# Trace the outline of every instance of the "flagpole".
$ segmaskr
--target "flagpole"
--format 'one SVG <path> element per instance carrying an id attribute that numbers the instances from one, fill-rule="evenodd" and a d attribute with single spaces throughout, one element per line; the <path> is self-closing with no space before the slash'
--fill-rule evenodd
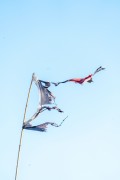
<path id="1" fill-rule="evenodd" d="M 30 97 L 30 93 L 32 85 L 33 79 L 33 75 L 32 78 L 29 89 L 27 99 L 24 113 L 23 122 L 21 133 L 20 137 L 20 141 L 19 145 L 18 154 L 16 167 L 15 178 L 15 180 L 17 180 L 18 170 L 18 168 L 20 156 L 21 147 L 23 134 L 23 126 L 25 122 L 26 114 L 27 109 L 28 105 L 29 97 Z"/>

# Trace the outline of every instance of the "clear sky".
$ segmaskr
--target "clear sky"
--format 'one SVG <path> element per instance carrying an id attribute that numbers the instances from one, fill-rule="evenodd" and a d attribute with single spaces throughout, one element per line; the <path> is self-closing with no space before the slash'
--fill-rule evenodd
<path id="1" fill-rule="evenodd" d="M 59 108 L 64 109 L 64 114 L 57 113 L 56 111 L 48 112 L 47 111 L 40 115 L 34 122 L 35 125 L 48 121 L 52 121 L 58 123 L 67 115 L 69 116 L 60 128 L 49 127 L 47 133 L 43 133 L 32 131 L 24 131 L 19 165 L 18 180 L 67 180 L 109 180 L 120 180 L 120 84 L 119 80 L 120 74 L 120 1 L 116 0 L 90 0 L 92 1 L 70 0 L 52 1 L 44 0 L 23 0 L 19 1 L 11 0 L 5 0 L 0 2 L 0 74 L 1 80 L 0 97 L 1 121 L 0 140 L 1 144 L 0 151 L 0 180 L 13 180 L 15 177 L 15 171 L 20 135 L 25 105 L 32 74 L 34 71 L 40 79 L 48 81 L 62 81 L 70 78 L 79 77 L 83 77 L 93 73 L 95 69 L 102 65 L 107 69 L 93 77 L 94 83 L 81 85 L 72 83 L 63 84 L 57 87 L 51 86 L 50 89 L 56 97 L 56 102 Z M 33 83 L 29 104 L 27 111 L 27 120 L 36 111 L 38 103 L 38 92 L 36 87 Z"/>

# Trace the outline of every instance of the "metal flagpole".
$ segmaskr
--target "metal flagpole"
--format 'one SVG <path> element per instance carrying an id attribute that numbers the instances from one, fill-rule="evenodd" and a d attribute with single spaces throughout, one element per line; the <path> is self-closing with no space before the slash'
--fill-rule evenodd
<path id="1" fill-rule="evenodd" d="M 23 122 L 21 133 L 20 137 L 20 141 L 19 145 L 18 154 L 16 167 L 15 180 L 17 180 L 18 170 L 19 161 L 20 155 L 21 146 L 23 134 L 23 126 L 25 122 L 26 114 L 27 109 L 28 105 L 29 97 L 30 97 L 30 93 L 32 85 L 33 79 L 33 75 L 32 78 L 29 89 L 27 99 L 24 113 Z"/>

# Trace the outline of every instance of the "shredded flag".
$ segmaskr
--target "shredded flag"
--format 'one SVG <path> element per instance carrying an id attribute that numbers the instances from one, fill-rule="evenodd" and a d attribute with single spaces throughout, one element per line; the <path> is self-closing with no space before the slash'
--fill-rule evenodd
<path id="1" fill-rule="evenodd" d="M 39 95 L 39 105 L 37 110 L 35 114 L 28 120 L 26 122 L 23 127 L 25 129 L 40 131 L 46 131 L 48 125 L 53 125 L 51 126 L 59 127 L 67 117 L 64 119 L 60 125 L 57 124 L 52 122 L 48 122 L 35 126 L 33 126 L 29 123 L 32 121 L 36 118 L 37 118 L 39 114 L 46 110 L 56 110 L 61 113 L 63 113 L 63 111 L 59 108 L 57 106 L 55 102 L 55 97 L 52 93 L 48 88 L 53 84 L 56 86 L 57 86 L 62 83 L 70 82 L 74 82 L 80 84 L 84 84 L 82 83 L 86 82 L 90 83 L 93 82 L 93 79 L 92 79 L 95 74 L 105 69 L 101 65 L 100 67 L 96 69 L 94 73 L 87 76 L 83 78 L 75 78 L 69 79 L 65 81 L 54 83 L 56 82 L 50 82 L 41 80 L 36 77 L 35 74 L 33 74 L 32 79 L 35 83 L 38 89 Z M 46 106 L 50 104 L 53 106 Z"/>
<path id="2" fill-rule="evenodd" d="M 35 75 L 34 73 L 33 75 L 33 80 L 35 83 L 38 89 L 40 99 L 39 102 L 40 106 L 47 104 L 50 104 L 55 103 L 55 97 L 48 89 L 50 86 L 50 82 L 46 82 L 38 79 Z"/>
<path id="3" fill-rule="evenodd" d="M 49 82 L 43 81 L 38 79 L 35 75 L 36 74 L 33 74 L 32 79 L 35 83 L 38 89 L 39 95 L 39 104 L 38 108 L 36 112 L 27 122 L 28 123 L 29 123 L 34 120 L 34 119 L 38 117 L 39 114 L 46 110 L 50 110 L 49 111 L 53 109 L 53 110 L 57 110 L 58 112 L 63 113 L 63 111 L 59 108 L 57 107 L 55 103 L 55 96 L 47 89 L 50 87 L 51 83 Z M 46 104 L 53 104 L 56 106 L 51 107 L 50 106 L 46 106 Z"/>
<path id="4" fill-rule="evenodd" d="M 56 106 L 52 107 L 46 106 L 42 106 L 44 107 L 38 108 L 37 112 L 26 122 L 28 123 L 32 121 L 41 113 L 46 110 L 52 111 L 50 110 L 54 109 L 58 111 L 58 112 L 63 113 L 63 111 Z"/>
<path id="5" fill-rule="evenodd" d="M 106 69 L 101 66 L 100 67 L 96 69 L 96 71 L 92 74 L 91 74 L 84 78 L 76 78 L 68 79 L 68 80 L 56 83 L 52 82 L 52 85 L 53 83 L 56 87 L 57 86 L 62 83 L 70 82 L 74 82 L 79 84 L 83 84 L 84 82 L 88 82 L 89 83 L 93 82 L 92 78 L 94 75 L 102 70 Z"/>
<path id="6" fill-rule="evenodd" d="M 27 122 L 28 123 L 24 123 L 23 128 L 24 129 L 37 131 L 46 132 L 48 127 L 48 125 L 50 125 L 56 127 L 60 127 L 65 120 L 68 116 L 66 118 L 62 120 L 62 121 L 59 125 L 55 123 L 51 122 L 46 122 L 42 124 L 36 126 L 32 126 L 31 124 Z"/>

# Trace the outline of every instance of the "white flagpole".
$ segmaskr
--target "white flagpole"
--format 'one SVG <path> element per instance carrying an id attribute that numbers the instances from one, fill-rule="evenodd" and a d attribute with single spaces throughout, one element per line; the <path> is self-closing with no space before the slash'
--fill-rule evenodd
<path id="1" fill-rule="evenodd" d="M 20 156 L 21 147 L 23 134 L 23 126 L 25 122 L 26 114 L 27 109 L 28 105 L 29 97 L 30 97 L 30 93 L 32 85 L 33 79 L 33 75 L 32 78 L 29 89 L 27 99 L 24 113 L 23 122 L 21 133 L 20 137 L 20 141 L 19 145 L 18 154 L 16 167 L 15 178 L 15 180 L 17 180 L 18 170 L 18 168 Z"/>

